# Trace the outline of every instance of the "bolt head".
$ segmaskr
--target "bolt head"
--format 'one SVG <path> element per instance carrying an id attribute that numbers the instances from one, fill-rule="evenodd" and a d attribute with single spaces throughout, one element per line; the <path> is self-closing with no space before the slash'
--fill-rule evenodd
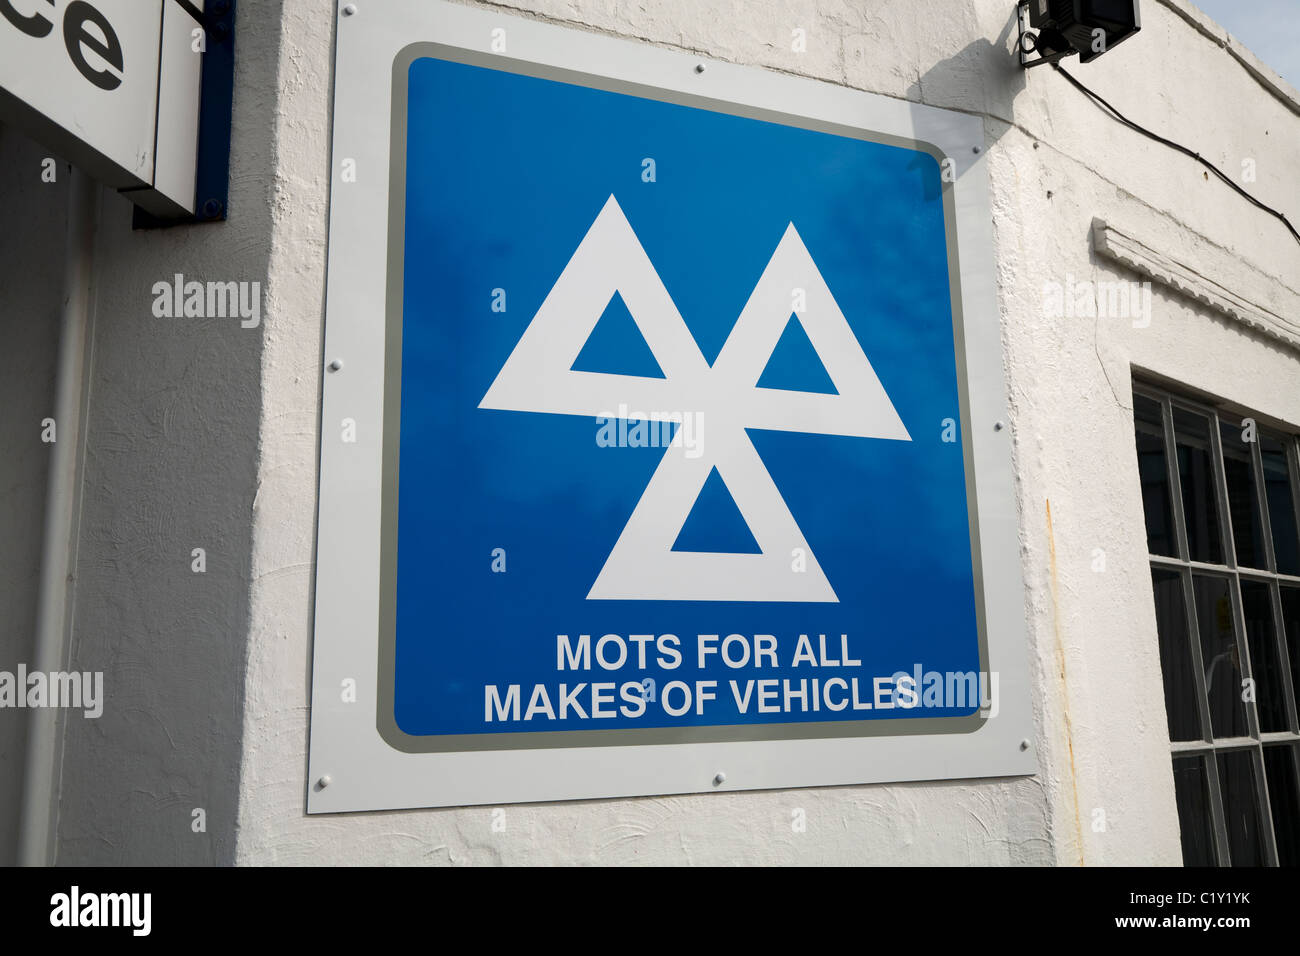
<path id="1" fill-rule="evenodd" d="M 343 366 L 343 361 L 339 359 L 335 359 L 330 362 L 328 366 L 329 370 L 334 371 L 339 371 Z"/>
<path id="2" fill-rule="evenodd" d="M 349 3 L 344 5 L 341 12 L 343 16 L 353 16 L 356 12 L 356 8 L 355 4 Z"/>
<path id="3" fill-rule="evenodd" d="M 216 199 L 209 199 L 204 201 L 201 207 L 201 212 L 204 219 L 216 219 L 221 215 L 222 209 L 222 203 Z"/>
<path id="4" fill-rule="evenodd" d="M 1027 739 L 1021 741 L 1019 746 L 1021 751 L 1026 751 L 1029 749 L 1030 743 Z"/>
<path id="5" fill-rule="evenodd" d="M 726 774 L 723 772 L 719 772 L 714 776 L 713 782 L 715 786 L 719 786 L 723 784 L 726 780 Z"/>
<path id="6" fill-rule="evenodd" d="M 695 72 L 698 74 L 705 72 L 706 65 L 702 63 L 696 65 Z"/>
<path id="7" fill-rule="evenodd" d="M 318 786 L 320 789 L 324 789 L 332 783 L 332 777 L 329 775 L 322 775 L 318 781 Z"/>

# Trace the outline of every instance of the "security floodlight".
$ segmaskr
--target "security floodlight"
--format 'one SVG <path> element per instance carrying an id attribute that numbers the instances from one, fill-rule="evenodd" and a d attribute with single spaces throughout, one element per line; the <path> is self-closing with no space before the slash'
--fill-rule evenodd
<path id="1" fill-rule="evenodd" d="M 1140 30 L 1139 0 L 1019 0 L 1017 11 L 1020 28 L 1020 55 L 1022 66 L 1027 67 L 1056 62 L 1064 57 L 1077 53 L 1083 63 L 1090 62 Z M 1032 53 L 1039 54 L 1034 59 L 1027 56 Z"/>

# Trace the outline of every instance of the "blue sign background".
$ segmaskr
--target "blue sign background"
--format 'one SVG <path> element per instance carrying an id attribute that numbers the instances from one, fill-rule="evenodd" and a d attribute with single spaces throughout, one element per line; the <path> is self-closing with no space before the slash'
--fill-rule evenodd
<path id="1" fill-rule="evenodd" d="M 726 680 L 886 676 L 921 664 L 925 670 L 980 670 L 962 444 L 940 440 L 945 418 L 960 422 L 940 169 L 927 153 L 825 133 L 426 57 L 409 67 L 394 716 L 405 734 L 432 735 L 952 716 L 975 708 L 738 714 Z M 664 452 L 661 448 L 600 447 L 593 418 L 478 409 L 478 404 L 609 195 L 616 197 L 707 361 L 715 359 L 788 224 L 794 223 L 913 440 L 907 442 L 749 430 L 750 437 L 840 600 L 835 604 L 587 601 L 590 589 Z M 719 680 L 718 694 L 703 716 L 670 717 L 654 705 L 640 718 L 484 723 L 484 685 L 524 684 L 524 706 L 535 683 L 636 680 Z M 683 664 L 674 671 L 556 672 L 556 634 L 676 634 L 682 639 Z M 782 667 L 695 669 L 695 637 L 701 633 L 776 634 Z M 860 669 L 789 667 L 795 638 L 825 633 L 835 650 L 844 632 Z M 710 488 L 688 525 L 694 541 L 716 534 L 725 551 L 734 517 Z M 582 368 L 622 371 L 627 338 L 613 333 L 583 351 Z M 825 391 L 825 376 L 807 351 L 778 370 L 783 388 L 804 373 L 810 391 Z M 507 312 L 490 310 L 496 288 L 507 290 Z M 495 548 L 506 551 L 507 573 L 490 570 Z M 655 182 L 641 180 L 646 157 L 655 160 Z"/>

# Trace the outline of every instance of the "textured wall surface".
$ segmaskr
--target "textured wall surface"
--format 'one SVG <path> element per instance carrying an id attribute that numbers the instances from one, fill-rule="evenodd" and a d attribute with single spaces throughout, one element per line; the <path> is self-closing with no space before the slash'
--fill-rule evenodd
<path id="1" fill-rule="evenodd" d="M 1137 277 L 1091 251 L 1091 222 L 1096 216 L 1198 266 L 1206 244 L 1254 264 L 1262 284 L 1300 291 L 1300 250 L 1280 226 L 1183 158 L 1115 123 L 1050 69 L 1021 72 L 1010 51 L 1015 40 L 1010 0 L 749 0 L 520 0 L 494 9 L 984 116 L 989 157 L 1009 408 L 1015 448 L 1039 775 L 1029 778 L 599 801 L 507 807 L 505 831 L 493 832 L 490 807 L 306 818 L 304 809 L 311 647 L 312 572 L 330 142 L 333 5 L 325 0 L 246 0 L 240 6 L 230 223 L 220 226 L 132 234 L 126 202 L 106 196 L 102 215 L 92 402 L 74 641 L 76 666 L 105 670 L 110 708 L 99 722 L 69 722 L 60 811 L 59 862 L 422 863 L 1177 863 L 1181 860 L 1128 388 L 1134 368 L 1154 371 L 1300 428 L 1300 354 L 1157 285 L 1151 326 L 1044 314 L 1043 283 Z M 1066 66 L 1135 119 L 1195 148 L 1230 173 L 1255 160 L 1254 193 L 1299 220 L 1300 110 L 1295 94 L 1183 0 L 1148 0 L 1141 35 L 1090 66 Z M 178 271 L 200 279 L 263 281 L 264 323 L 256 330 L 228 320 L 154 319 L 149 287 Z M 208 548 L 207 575 L 189 572 L 190 548 Z M 792 29 L 807 31 L 807 52 L 791 51 Z M 206 809 L 207 832 L 192 832 L 192 809 Z M 1108 553 L 1106 572 L 1091 570 L 1094 547 Z M 793 809 L 806 810 L 806 831 L 792 831 Z M 1273 287 L 1234 291 L 1268 302 Z"/>

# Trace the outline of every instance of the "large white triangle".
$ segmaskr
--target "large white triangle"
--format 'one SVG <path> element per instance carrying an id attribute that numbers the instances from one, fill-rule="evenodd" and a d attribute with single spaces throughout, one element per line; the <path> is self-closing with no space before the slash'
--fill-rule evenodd
<path id="1" fill-rule="evenodd" d="M 709 368 L 676 307 L 614 197 L 610 196 L 479 405 L 483 408 L 598 417 L 622 404 L 646 412 L 682 408 L 684 395 L 708 374 Z M 664 376 L 657 378 L 571 370 L 615 291 L 619 293 Z"/>
<path id="2" fill-rule="evenodd" d="M 789 225 L 711 369 L 711 379 L 729 392 L 744 409 L 746 427 L 788 431 L 910 441 L 908 433 L 794 225 Z M 834 395 L 756 387 L 795 308 L 795 302 L 805 306 L 795 313 L 838 393 Z"/>
<path id="3" fill-rule="evenodd" d="M 766 602 L 834 602 L 839 601 L 747 435 L 742 429 L 719 438 L 708 437 L 708 453 L 691 460 L 683 447 L 669 447 L 588 595 L 588 599 Z M 738 554 L 678 552 L 671 550 L 714 466 L 720 475 L 762 553 Z"/>

